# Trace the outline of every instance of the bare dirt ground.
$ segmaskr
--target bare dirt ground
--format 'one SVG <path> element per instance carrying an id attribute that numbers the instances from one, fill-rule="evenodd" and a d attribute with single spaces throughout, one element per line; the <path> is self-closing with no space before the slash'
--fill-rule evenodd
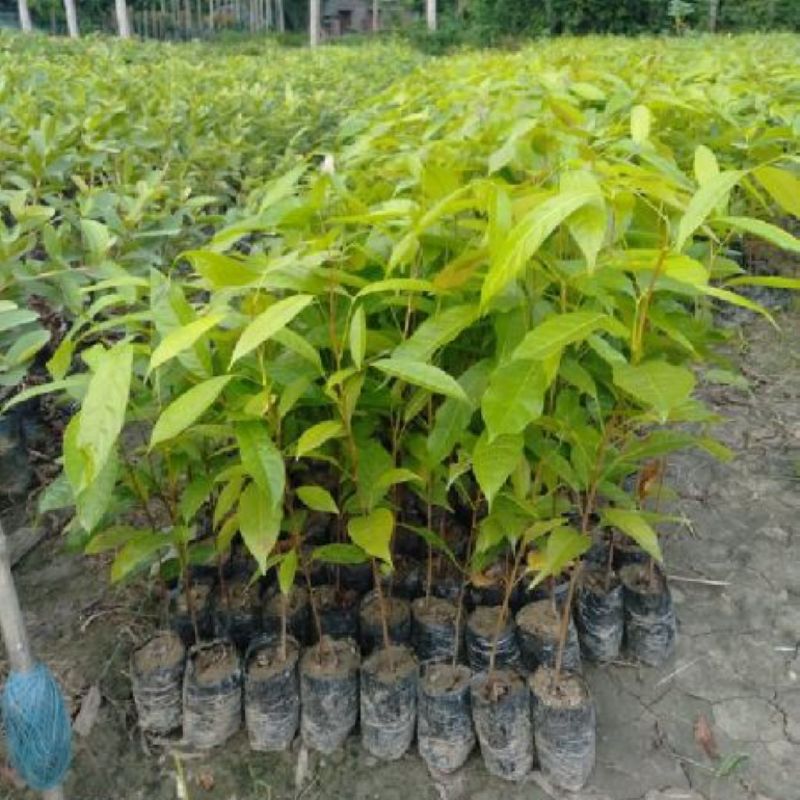
<path id="1" fill-rule="evenodd" d="M 665 551 L 681 628 L 676 658 L 658 671 L 622 664 L 587 670 L 598 708 L 598 763 L 589 788 L 574 798 L 594 800 L 792 800 L 800 798 L 800 427 L 800 314 L 783 315 L 779 334 L 763 322 L 751 323 L 741 337 L 741 360 L 750 389 L 717 389 L 707 398 L 728 420 L 716 434 L 738 453 L 735 461 L 724 465 L 693 452 L 672 463 L 672 484 L 679 495 L 675 507 L 690 522 L 665 537 Z M 534 775 L 518 786 L 487 777 L 476 752 L 462 773 L 444 784 L 435 784 L 415 753 L 391 764 L 378 764 L 361 750 L 356 737 L 336 756 L 322 759 L 296 746 L 289 754 L 274 756 L 250 753 L 242 732 L 222 750 L 203 757 L 185 753 L 177 742 L 161 748 L 146 744 L 136 729 L 127 674 L 130 649 L 153 624 L 127 591 L 108 588 L 104 564 L 64 554 L 57 539 L 49 540 L 23 561 L 15 573 L 34 646 L 60 677 L 76 710 L 83 703 L 91 728 L 86 736 L 75 736 L 75 759 L 66 787 L 68 797 L 78 800 L 164 800 L 187 797 L 179 792 L 176 775 L 182 772 L 191 800 L 332 800 L 336 799 L 429 800 L 540 800 L 560 796 Z M 0 798 L 28 798 L 34 795 L 14 787 L 6 770 L 0 774 Z M 94 686 L 102 701 L 93 721 L 85 697 Z M 685 579 L 720 582 L 717 586 Z"/>

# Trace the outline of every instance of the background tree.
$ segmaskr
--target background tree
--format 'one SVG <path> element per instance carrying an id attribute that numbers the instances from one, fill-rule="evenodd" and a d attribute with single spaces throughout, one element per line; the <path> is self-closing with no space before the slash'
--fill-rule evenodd
<path id="1" fill-rule="evenodd" d="M 129 39 L 131 35 L 131 31 L 126 0 L 115 0 L 115 11 L 117 20 L 118 32 L 120 38 Z"/>
<path id="2" fill-rule="evenodd" d="M 310 46 L 314 47 L 318 46 L 320 38 L 320 19 L 321 9 L 320 4 L 321 0 L 310 0 L 309 13 L 309 38 Z"/>
<path id="3" fill-rule="evenodd" d="M 18 7 L 21 31 L 28 33 L 32 32 L 33 28 L 29 9 L 27 4 L 27 0 L 18 0 Z"/>
<path id="4" fill-rule="evenodd" d="M 64 0 L 64 6 L 68 33 L 71 38 L 79 38 L 79 32 L 77 14 L 75 3 L 75 0 Z"/>

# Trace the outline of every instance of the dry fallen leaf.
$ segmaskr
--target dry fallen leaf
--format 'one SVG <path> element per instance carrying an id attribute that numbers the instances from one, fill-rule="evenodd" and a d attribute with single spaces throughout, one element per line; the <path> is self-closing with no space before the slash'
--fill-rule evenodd
<path id="1" fill-rule="evenodd" d="M 718 750 L 714 735 L 706 715 L 701 714 L 695 722 L 694 729 L 694 737 L 697 744 L 705 753 L 709 759 L 715 760 L 718 756 Z"/>
<path id="2" fill-rule="evenodd" d="M 215 779 L 213 773 L 209 770 L 202 770 L 197 777 L 197 782 L 200 787 L 206 791 L 211 791 L 215 785 Z"/>
<path id="3" fill-rule="evenodd" d="M 81 703 L 80 709 L 73 723 L 73 729 L 76 734 L 82 737 L 88 737 L 97 719 L 102 700 L 102 697 L 98 686 L 96 684 L 91 687 Z"/>

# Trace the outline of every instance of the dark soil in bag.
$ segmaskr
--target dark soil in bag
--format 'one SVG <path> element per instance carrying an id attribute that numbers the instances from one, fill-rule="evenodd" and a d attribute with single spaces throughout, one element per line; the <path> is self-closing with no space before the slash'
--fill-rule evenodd
<path id="1" fill-rule="evenodd" d="M 263 620 L 263 630 L 274 636 L 280 636 L 282 627 L 284 603 L 286 607 L 287 632 L 302 645 L 307 644 L 309 640 L 310 628 L 310 608 L 307 591 L 305 587 L 294 585 L 285 600 L 280 591 L 276 591 L 269 596 L 264 605 Z"/>
<path id="2" fill-rule="evenodd" d="M 659 569 L 654 569 L 652 582 L 650 581 L 648 565 L 629 564 L 620 571 L 620 578 L 623 585 L 625 628 L 625 644 L 630 655 L 647 665 L 658 666 L 665 662 L 673 653 L 677 636 L 677 624 L 671 596 L 665 577 Z"/>
<path id="3" fill-rule="evenodd" d="M 401 556 L 395 559 L 395 568 L 390 575 L 384 577 L 382 583 L 385 594 L 412 600 L 421 595 L 425 569 L 424 565 L 416 559 Z"/>
<path id="4" fill-rule="evenodd" d="M 377 648 L 382 647 L 384 642 L 380 600 L 377 591 L 372 591 L 364 597 L 361 604 L 359 616 L 359 630 L 362 652 L 367 655 Z M 410 603 L 402 598 L 384 596 L 383 600 L 387 615 L 389 638 L 392 644 L 404 644 L 410 641 L 411 626 Z"/>
<path id="5" fill-rule="evenodd" d="M 336 586 L 328 585 L 313 588 L 313 596 L 323 634 L 337 639 L 348 638 L 358 641 L 358 628 L 360 597 L 355 591 L 346 589 L 337 590 Z M 313 641 L 317 640 L 317 630 L 312 623 L 311 630 Z"/>
<path id="6" fill-rule="evenodd" d="M 321 642 L 306 650 L 302 657 L 300 666 L 301 732 L 304 743 L 309 747 L 323 753 L 330 753 L 342 746 L 357 722 L 359 702 L 359 672 L 360 656 L 355 642 L 347 639 L 334 640 L 324 636 Z"/>
<path id="7" fill-rule="evenodd" d="M 529 692 L 527 682 L 514 670 L 497 670 L 491 675 L 483 673 L 475 677 L 472 682 L 471 697 L 474 724 L 484 763 L 489 773 L 506 780 L 520 780 L 530 771 L 533 763 L 533 744 Z"/>
<path id="8" fill-rule="evenodd" d="M 489 666 L 491 653 L 501 608 L 494 606 L 482 606 L 475 609 L 468 617 L 465 632 L 466 653 L 469 665 L 474 672 L 484 672 Z M 520 652 L 513 618 L 509 615 L 500 630 L 496 645 L 495 656 L 495 666 L 499 668 L 517 668 L 520 664 Z"/>
<path id="9" fill-rule="evenodd" d="M 245 579 L 226 583 L 225 587 L 219 587 L 215 610 L 215 634 L 217 638 L 229 639 L 235 644 L 241 654 L 245 652 L 251 640 L 263 631 L 260 594 L 261 590 L 258 584 L 250 584 Z"/>
<path id="10" fill-rule="evenodd" d="M 186 649 L 179 635 L 171 630 L 157 634 L 132 654 L 130 668 L 134 700 L 141 730 L 163 736 L 180 727 L 182 723 L 182 687 L 185 667 Z"/>
<path id="11" fill-rule="evenodd" d="M 417 658 L 420 663 L 427 663 L 441 661 L 452 661 L 454 654 L 460 659 L 463 649 L 463 628 L 464 622 L 462 613 L 458 631 L 456 625 L 459 616 L 457 605 L 449 600 L 433 597 L 419 597 L 411 603 L 412 619 L 411 641 Z"/>
<path id="12" fill-rule="evenodd" d="M 505 592 L 505 588 L 501 583 L 482 586 L 469 585 L 467 589 L 466 598 L 467 606 L 472 609 L 481 606 L 500 606 L 503 602 Z"/>
<path id="13" fill-rule="evenodd" d="M 207 641 L 214 637 L 215 622 L 213 585 L 211 581 L 203 581 L 193 580 L 190 591 L 197 622 L 197 631 L 200 637 L 200 641 Z M 185 590 L 180 586 L 176 591 L 172 604 L 170 619 L 170 626 L 180 637 L 186 647 L 190 647 L 197 643 L 194 626 L 188 604 Z"/>
<path id="14" fill-rule="evenodd" d="M 594 569 L 588 569 L 583 571 L 577 593 L 575 613 L 579 637 L 583 654 L 591 660 L 600 662 L 613 660 L 619 655 L 624 629 L 623 596 L 623 588 L 615 573 L 608 574 L 605 567 L 599 566 Z"/>
<path id="15" fill-rule="evenodd" d="M 332 526 L 332 515 L 324 513 L 312 511 L 309 514 L 304 527 L 303 539 L 308 545 L 318 546 L 326 544 L 331 541 Z"/>
<path id="16" fill-rule="evenodd" d="M 539 763 L 543 774 L 556 786 L 571 791 L 579 791 L 587 782 L 595 763 L 596 725 L 595 707 L 585 682 L 579 675 L 562 673 L 559 683 L 554 683 L 554 670 L 543 667 L 529 678 L 535 744 Z"/>
<path id="17" fill-rule="evenodd" d="M 251 642 L 245 660 L 245 677 L 244 704 L 245 722 L 251 749 L 258 751 L 279 751 L 287 749 L 294 739 L 299 723 L 299 644 L 292 638 L 287 638 L 285 658 L 281 645 L 267 634 Z"/>
<path id="18" fill-rule="evenodd" d="M 431 592 L 434 596 L 457 602 L 461 596 L 463 580 L 463 576 L 450 559 L 443 557 L 438 557 L 436 561 L 431 589 Z"/>
<path id="19" fill-rule="evenodd" d="M 376 650 L 361 666 L 360 702 L 362 743 L 365 749 L 374 756 L 383 760 L 397 760 L 408 750 L 413 739 L 416 725 L 418 675 L 418 665 L 409 647 L 393 645 L 387 649 Z"/>
<path id="20" fill-rule="evenodd" d="M 221 745 L 240 729 L 242 718 L 242 671 L 239 655 L 233 643 L 221 639 L 212 642 L 195 646 L 189 652 L 183 690 L 184 716 L 184 739 L 187 744 L 198 749 L 208 749 Z"/>
<path id="21" fill-rule="evenodd" d="M 397 525 L 393 542 L 393 549 L 396 554 L 415 559 L 421 559 L 425 557 L 426 549 L 426 544 L 422 538 L 415 532 L 401 523 Z"/>
<path id="22" fill-rule="evenodd" d="M 524 581 L 520 584 L 512 595 L 512 601 L 511 606 L 515 613 L 530 603 L 546 599 L 550 600 L 554 599 L 559 608 L 567 598 L 569 586 L 569 580 L 563 577 L 553 581 L 547 581 L 531 589 Z"/>
<path id="23" fill-rule="evenodd" d="M 562 608 L 554 608 L 550 598 L 525 605 L 516 615 L 517 631 L 522 663 L 526 670 L 532 672 L 540 666 L 555 666 L 559 637 L 562 621 Z M 562 664 L 564 668 L 573 671 L 579 671 L 581 667 L 581 655 L 577 631 L 573 620 L 570 615 Z"/>
<path id="24" fill-rule="evenodd" d="M 418 750 L 431 771 L 446 774 L 454 772 L 464 764 L 475 745 L 475 735 L 472 722 L 471 697 L 471 671 L 466 666 L 440 663 L 427 665 L 420 682 L 418 697 Z"/>
<path id="25" fill-rule="evenodd" d="M 614 541 L 613 564 L 614 569 L 619 572 L 623 567 L 634 564 L 637 565 L 646 565 L 649 561 L 650 556 L 640 547 L 637 544 L 626 537 L 621 538 L 617 537 Z"/>
<path id="26" fill-rule="evenodd" d="M 350 589 L 362 595 L 370 591 L 373 587 L 373 578 L 372 565 L 368 561 L 360 564 L 350 564 L 338 566 L 339 581 L 343 587 Z"/>

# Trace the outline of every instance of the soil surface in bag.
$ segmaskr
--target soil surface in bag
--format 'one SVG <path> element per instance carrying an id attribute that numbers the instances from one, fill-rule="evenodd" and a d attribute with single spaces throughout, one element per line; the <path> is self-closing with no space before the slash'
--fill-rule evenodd
<path id="1" fill-rule="evenodd" d="M 459 618 L 458 607 L 451 601 L 435 597 L 423 598 L 412 601 L 412 629 L 411 640 L 419 663 L 453 660 L 454 655 L 460 659 L 463 650 L 462 631 L 455 629 Z M 464 617 L 462 612 L 459 627 L 463 629 Z"/>
<path id="2" fill-rule="evenodd" d="M 294 585 L 285 600 L 287 623 L 287 632 L 301 644 L 305 644 L 309 641 L 310 609 L 308 598 L 308 593 L 305 587 Z M 281 634 L 284 604 L 284 596 L 277 590 L 264 603 L 263 628 L 267 633 L 279 636 Z"/>
<path id="3" fill-rule="evenodd" d="M 244 699 L 245 719 L 251 748 L 260 751 L 278 751 L 287 749 L 293 740 L 299 724 L 299 683 L 298 664 L 300 647 L 293 638 L 287 638 L 285 658 L 280 643 L 266 637 L 252 643 L 246 658 L 245 692 Z"/>
<path id="4" fill-rule="evenodd" d="M 418 665 L 409 647 L 392 645 L 389 649 L 378 649 L 362 664 L 361 673 L 360 701 L 362 742 L 365 749 L 374 756 L 383 760 L 397 760 L 410 748 L 416 726 Z"/>
<path id="5" fill-rule="evenodd" d="M 515 613 L 530 603 L 546 599 L 551 600 L 555 599 L 557 606 L 561 607 L 568 594 L 569 584 L 569 579 L 561 578 L 553 582 L 549 580 L 531 589 L 524 581 L 520 584 L 512 595 L 512 608 Z"/>
<path id="6" fill-rule="evenodd" d="M 616 573 L 608 573 L 605 566 L 583 571 L 578 589 L 575 607 L 576 622 L 583 654 L 591 660 L 600 662 L 614 660 L 619 654 L 624 631 L 623 590 Z"/>
<path id="7" fill-rule="evenodd" d="M 550 598 L 531 603 L 522 608 L 516 616 L 517 630 L 522 663 L 526 670 L 533 671 L 540 666 L 554 666 L 558 648 L 558 643 L 562 621 L 562 609 L 554 608 Z M 565 645 L 562 664 L 565 669 L 579 671 L 581 667 L 581 656 L 577 631 L 571 615 L 568 624 L 567 640 Z"/>
<path id="8" fill-rule="evenodd" d="M 482 606 L 475 609 L 468 617 L 465 633 L 467 659 L 473 672 L 481 672 L 489 668 L 491 652 L 497 630 L 498 618 L 502 608 L 494 606 Z M 499 668 L 517 668 L 520 664 L 520 653 L 513 618 L 509 615 L 500 629 L 495 648 L 495 666 Z"/>
<path id="9" fill-rule="evenodd" d="M 579 791 L 587 782 L 595 763 L 596 727 L 595 707 L 585 682 L 580 676 L 563 672 L 557 685 L 554 680 L 555 671 L 544 666 L 530 677 L 531 700 L 536 751 L 542 772 L 555 786 L 572 791 Z"/>
<path id="10" fill-rule="evenodd" d="M 240 729 L 242 714 L 242 673 L 239 655 L 232 643 L 221 640 L 197 646 L 190 651 L 184 683 L 184 740 L 191 746 L 201 749 L 208 749 L 222 744 Z"/>
<path id="11" fill-rule="evenodd" d="M 484 763 L 489 773 L 506 780 L 520 780 L 530 771 L 533 763 L 533 746 L 529 691 L 526 681 L 514 670 L 497 670 L 491 675 L 484 673 L 473 678 L 471 697 L 474 723 Z"/>
<path id="12" fill-rule="evenodd" d="M 166 631 L 155 636 L 133 653 L 131 660 L 131 675 L 134 700 L 141 730 L 151 733 L 164 735 L 180 727 L 182 722 L 182 688 L 186 655 L 186 648 L 176 632 Z"/>
<path id="13" fill-rule="evenodd" d="M 327 635 L 333 638 L 349 638 L 358 641 L 359 608 L 360 598 L 357 592 L 343 588 L 339 590 L 330 584 L 313 588 L 313 596 L 316 606 L 323 635 Z M 311 633 L 314 640 L 318 638 L 312 615 Z"/>
<path id="14" fill-rule="evenodd" d="M 194 580 L 191 585 L 190 591 L 192 603 L 197 623 L 197 632 L 200 637 L 200 641 L 206 641 L 214 636 L 214 600 L 213 585 L 211 581 L 202 581 Z M 187 603 L 186 591 L 182 587 L 178 587 L 172 605 L 172 611 L 170 625 L 174 631 L 178 634 L 187 648 L 197 643 L 197 639 L 191 613 Z"/>
<path id="15" fill-rule="evenodd" d="M 677 624 L 669 588 L 662 572 L 656 568 L 653 572 L 653 579 L 651 583 L 648 565 L 629 564 L 620 571 L 624 597 L 625 643 L 630 655 L 647 665 L 658 666 L 664 663 L 673 653 L 677 636 Z"/>
<path id="16" fill-rule="evenodd" d="M 323 753 L 330 753 L 342 746 L 356 724 L 359 704 L 358 685 L 358 674 L 360 658 L 356 644 L 353 640 L 324 637 L 320 643 L 306 650 L 302 657 L 300 668 L 301 702 L 301 734 L 306 745 Z"/>
<path id="17" fill-rule="evenodd" d="M 467 666 L 439 663 L 427 665 L 421 679 L 418 698 L 418 747 L 421 756 L 433 772 L 449 774 L 460 768 L 466 761 L 475 745 L 476 740 L 472 721 L 471 698 L 471 672 Z"/>
<path id="18" fill-rule="evenodd" d="M 383 646 L 384 640 L 380 598 L 375 590 L 364 597 L 361 604 L 359 616 L 360 641 L 363 653 L 368 654 L 374 650 Z M 383 603 L 386 610 L 389 636 L 390 642 L 394 644 L 404 644 L 410 641 L 411 625 L 410 604 L 406 599 L 395 597 L 389 597 L 384 594 Z"/>

